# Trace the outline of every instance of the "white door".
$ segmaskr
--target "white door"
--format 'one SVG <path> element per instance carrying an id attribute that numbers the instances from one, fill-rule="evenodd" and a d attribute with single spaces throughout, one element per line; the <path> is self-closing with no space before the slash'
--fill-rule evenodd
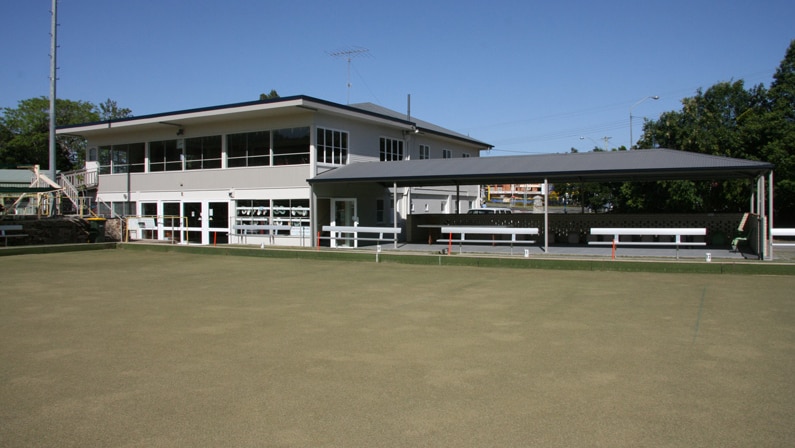
<path id="1" fill-rule="evenodd" d="M 353 226 L 356 220 L 357 212 L 355 199 L 331 199 L 331 226 Z M 351 234 L 342 234 L 340 238 L 331 238 L 331 247 L 356 247 L 357 245 L 355 240 Z"/>

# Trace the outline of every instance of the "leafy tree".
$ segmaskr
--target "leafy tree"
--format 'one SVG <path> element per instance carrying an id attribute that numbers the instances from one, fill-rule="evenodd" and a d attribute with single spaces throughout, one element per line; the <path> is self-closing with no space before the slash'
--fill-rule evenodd
<path id="1" fill-rule="evenodd" d="M 276 90 L 273 89 L 267 94 L 264 93 L 260 94 L 259 99 L 260 101 L 270 99 L 278 98 L 280 97 Z"/>
<path id="2" fill-rule="evenodd" d="M 792 41 L 769 89 L 759 85 L 746 89 L 742 80 L 717 83 L 705 91 L 699 89 L 694 97 L 682 99 L 682 110 L 663 113 L 657 121 L 647 121 L 644 125 L 644 135 L 638 146 L 651 147 L 655 145 L 693 152 L 754 160 L 764 160 L 775 164 L 776 182 L 776 214 L 795 216 L 795 85 L 795 41 Z M 753 184 L 751 180 L 714 180 L 699 182 L 678 182 L 635 183 L 622 185 L 619 192 L 621 208 L 625 211 L 638 211 L 721 212 L 746 210 Z"/>
<path id="3" fill-rule="evenodd" d="M 0 165 L 13 167 L 38 164 L 44 169 L 49 168 L 49 99 L 43 96 L 19 101 L 17 108 L 3 108 L 0 118 Z M 117 107 L 116 102 L 109 99 L 99 107 L 89 102 L 63 99 L 56 99 L 56 127 L 97 121 L 104 119 L 122 118 L 131 115 L 131 110 Z M 56 159 L 57 170 L 70 170 L 79 165 L 85 154 L 85 141 L 81 137 L 62 135 L 57 138 Z"/>
<path id="4" fill-rule="evenodd" d="M 760 130 L 760 137 L 758 142 L 761 146 L 761 158 L 775 164 L 775 199 L 777 222 L 779 217 L 785 220 L 795 221 L 795 39 L 790 44 L 785 56 L 774 75 L 769 92 L 769 110 L 763 116 L 763 120 L 754 120 L 750 123 Z"/>
<path id="5" fill-rule="evenodd" d="M 99 105 L 99 116 L 101 121 L 107 121 L 131 117 L 133 112 L 128 108 L 120 108 L 117 104 L 117 102 L 109 98 L 104 102 Z"/>

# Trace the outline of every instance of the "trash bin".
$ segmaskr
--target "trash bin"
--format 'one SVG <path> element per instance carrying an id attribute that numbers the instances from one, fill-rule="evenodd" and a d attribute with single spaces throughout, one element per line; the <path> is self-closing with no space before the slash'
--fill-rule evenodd
<path id="1" fill-rule="evenodd" d="M 104 218 L 88 218 L 87 220 L 90 226 L 89 229 L 89 243 L 99 243 L 104 242 L 105 233 L 106 219 Z"/>

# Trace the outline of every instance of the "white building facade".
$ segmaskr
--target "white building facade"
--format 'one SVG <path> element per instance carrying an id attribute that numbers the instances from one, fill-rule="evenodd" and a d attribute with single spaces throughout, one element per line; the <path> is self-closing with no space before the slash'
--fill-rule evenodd
<path id="1" fill-rule="evenodd" d="M 97 203 L 120 214 L 138 219 L 134 237 L 194 244 L 267 244 L 290 246 L 314 246 L 322 225 L 346 225 L 389 226 L 402 224 L 410 213 L 465 213 L 468 208 L 479 206 L 479 187 L 392 188 L 386 185 L 379 189 L 341 191 L 339 195 L 313 198 L 307 180 L 323 172 L 353 163 L 440 158 L 476 157 L 491 146 L 446 129 L 369 103 L 347 106 L 304 96 L 297 96 L 159 114 L 59 128 L 57 134 L 81 135 L 87 139 L 87 169 L 98 170 Z"/>

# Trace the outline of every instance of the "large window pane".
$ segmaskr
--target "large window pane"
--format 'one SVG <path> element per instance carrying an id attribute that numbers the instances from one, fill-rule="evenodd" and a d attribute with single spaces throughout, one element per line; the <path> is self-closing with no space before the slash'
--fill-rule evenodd
<path id="1" fill-rule="evenodd" d="M 273 131 L 273 165 L 283 165 L 304 164 L 309 163 L 310 132 L 309 127 L 301 127 L 297 128 L 281 129 Z"/>
<path id="2" fill-rule="evenodd" d="M 189 170 L 196 169 L 208 169 L 221 167 L 221 135 L 216 136 L 210 136 L 185 139 L 185 169 Z"/>
<path id="3" fill-rule="evenodd" d="M 141 173 L 145 171 L 145 143 L 136 143 L 128 145 L 128 162 L 130 166 L 130 172 L 135 173 Z"/>
<path id="4" fill-rule="evenodd" d="M 149 172 L 172 171 L 177 171 L 182 170 L 181 157 L 181 151 L 178 147 L 178 140 L 168 140 L 166 141 L 160 141 L 150 142 L 149 147 L 150 158 L 149 167 Z"/>
<path id="5" fill-rule="evenodd" d="M 250 133 L 232 134 L 227 137 L 227 155 L 229 167 L 265 166 L 270 164 L 270 131 L 260 131 Z"/>

